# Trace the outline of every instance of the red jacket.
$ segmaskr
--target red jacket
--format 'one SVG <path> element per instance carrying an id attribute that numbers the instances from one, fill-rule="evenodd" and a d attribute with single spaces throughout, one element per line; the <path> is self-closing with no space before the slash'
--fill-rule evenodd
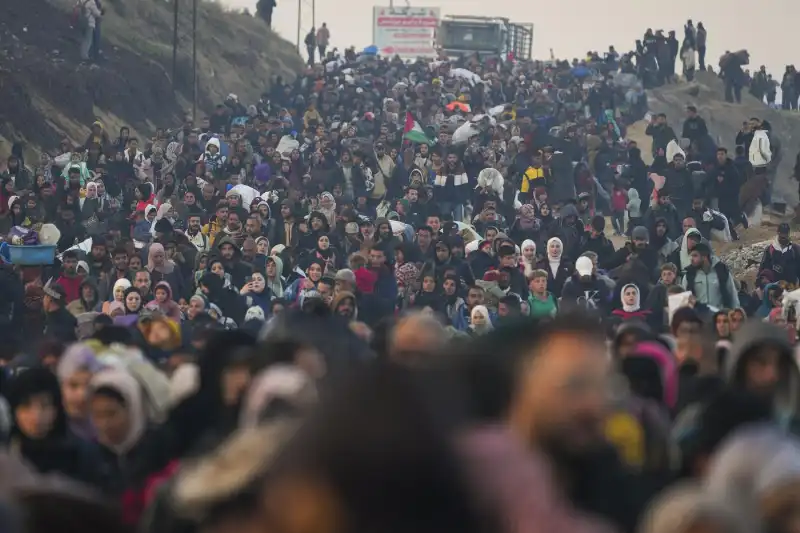
<path id="1" fill-rule="evenodd" d="M 83 276 L 74 276 L 70 277 L 62 274 L 55 282 L 63 287 L 66 293 L 66 304 L 68 304 L 80 297 L 80 286 L 84 279 Z"/>

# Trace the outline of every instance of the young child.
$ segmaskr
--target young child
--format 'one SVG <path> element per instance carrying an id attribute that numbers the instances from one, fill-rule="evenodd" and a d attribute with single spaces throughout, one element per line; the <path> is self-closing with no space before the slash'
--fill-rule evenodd
<path id="1" fill-rule="evenodd" d="M 659 282 L 650 292 L 647 300 L 646 307 L 651 310 L 651 325 L 656 331 L 660 332 L 668 326 L 668 290 L 672 287 L 678 286 L 677 271 L 677 266 L 672 263 L 665 263 L 661 266 Z"/>
<path id="2" fill-rule="evenodd" d="M 621 183 L 615 183 L 613 189 L 611 201 L 612 207 L 612 221 L 615 233 L 618 236 L 625 234 L 625 213 L 628 203 L 628 195 L 627 191 Z"/>
<path id="3" fill-rule="evenodd" d="M 204 158 L 205 168 L 214 175 L 218 177 L 219 174 L 225 165 L 226 161 L 226 157 L 220 153 L 220 142 L 218 138 L 212 137 L 206 144 Z"/>
<path id="4" fill-rule="evenodd" d="M 629 230 L 640 225 L 642 216 L 641 205 L 641 199 L 637 189 L 630 187 L 627 192 L 628 200 L 626 206 L 628 213 L 628 228 Z"/>
<path id="5" fill-rule="evenodd" d="M 528 298 L 529 316 L 537 318 L 553 317 L 557 311 L 557 303 L 553 295 L 547 291 L 547 285 L 548 275 L 545 270 L 539 269 L 534 271 L 529 279 L 528 286 L 530 294 Z"/>

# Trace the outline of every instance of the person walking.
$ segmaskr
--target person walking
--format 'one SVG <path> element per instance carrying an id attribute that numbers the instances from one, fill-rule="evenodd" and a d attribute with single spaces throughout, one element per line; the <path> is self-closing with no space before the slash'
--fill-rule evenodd
<path id="1" fill-rule="evenodd" d="M 324 61 L 326 50 L 329 44 L 330 38 L 330 33 L 326 23 L 323 22 L 321 28 L 317 31 L 316 36 L 316 42 L 318 49 L 319 53 L 320 61 Z"/>
<path id="2" fill-rule="evenodd" d="M 316 45 L 316 32 L 313 26 L 306 36 L 304 42 L 306 46 L 308 55 L 308 65 L 313 67 Z"/>

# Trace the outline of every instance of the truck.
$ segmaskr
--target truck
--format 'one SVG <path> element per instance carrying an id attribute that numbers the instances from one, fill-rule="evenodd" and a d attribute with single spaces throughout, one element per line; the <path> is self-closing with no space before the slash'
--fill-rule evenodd
<path id="1" fill-rule="evenodd" d="M 497 56 L 505 59 L 513 55 L 514 59 L 525 61 L 532 59 L 532 50 L 534 25 L 530 23 L 515 23 L 504 17 L 458 16 L 447 15 L 441 20 L 438 33 L 438 45 L 443 52 L 449 56 L 471 55 L 477 53 L 480 57 L 491 56 Z"/>

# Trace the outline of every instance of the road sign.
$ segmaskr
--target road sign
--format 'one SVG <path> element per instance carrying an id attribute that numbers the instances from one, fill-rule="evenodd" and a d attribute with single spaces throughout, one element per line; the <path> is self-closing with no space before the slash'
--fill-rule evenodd
<path id="1" fill-rule="evenodd" d="M 378 48 L 380 55 L 399 55 L 406 58 L 426 57 L 430 58 L 437 57 L 436 44 L 436 33 L 439 25 L 440 15 L 440 9 L 433 7 L 383 7 L 375 6 L 373 10 L 373 44 Z"/>

